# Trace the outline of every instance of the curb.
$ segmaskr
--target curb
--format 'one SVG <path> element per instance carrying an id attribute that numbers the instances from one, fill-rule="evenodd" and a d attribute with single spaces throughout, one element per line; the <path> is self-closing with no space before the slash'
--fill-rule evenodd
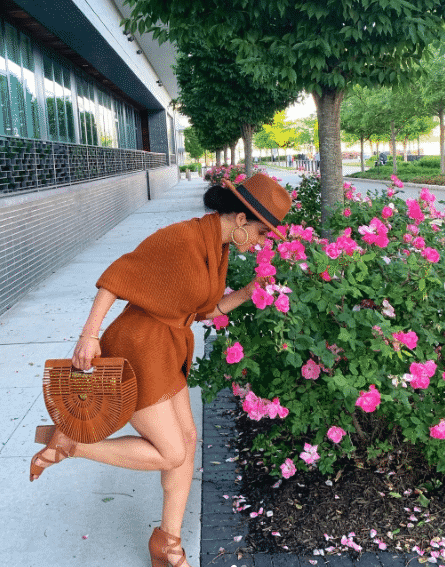
<path id="1" fill-rule="evenodd" d="M 420 567 L 416 554 L 396 554 L 385 552 L 376 554 L 367 552 L 362 554 L 359 559 L 352 559 L 349 555 L 316 556 L 305 556 L 289 553 L 257 553 L 253 554 L 242 552 L 242 556 L 238 559 L 238 553 L 244 545 L 243 540 L 235 543 L 234 536 L 248 536 L 248 523 L 249 519 L 233 512 L 232 505 L 232 496 L 239 495 L 239 485 L 236 478 L 242 472 L 237 467 L 236 462 L 225 462 L 229 458 L 237 456 L 234 450 L 235 423 L 231 415 L 237 406 L 237 400 L 228 388 L 219 392 L 215 400 L 208 404 L 203 403 L 203 439 L 202 458 L 203 466 L 201 499 L 201 545 L 200 566 L 205 567 L 211 565 L 235 567 L 314 567 L 309 561 L 317 560 L 316 567 L 406 567 L 409 563 L 411 567 Z M 209 356 L 212 338 L 217 338 L 210 336 L 205 343 L 205 355 Z M 228 495 L 229 499 L 224 499 L 222 495 Z"/>
<path id="2" fill-rule="evenodd" d="M 425 187 L 429 187 L 430 189 L 439 190 L 445 191 L 445 186 L 443 185 L 419 184 L 407 182 L 403 182 L 405 187 L 422 189 L 421 188 Z M 391 185 L 391 180 L 372 179 L 364 178 L 348 177 L 344 176 L 343 179 L 349 181 L 362 181 L 367 182 L 380 183 L 384 185 Z"/>

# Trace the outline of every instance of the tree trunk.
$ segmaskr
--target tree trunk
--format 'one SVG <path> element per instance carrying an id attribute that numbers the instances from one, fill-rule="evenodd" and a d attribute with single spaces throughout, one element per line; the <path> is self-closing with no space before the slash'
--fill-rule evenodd
<path id="1" fill-rule="evenodd" d="M 237 142 L 235 142 L 230 146 L 231 156 L 231 165 L 236 165 L 236 156 L 235 154 Z"/>
<path id="2" fill-rule="evenodd" d="M 440 146 L 441 166 L 440 164 L 442 174 L 445 173 L 445 138 L 444 115 L 444 108 L 440 107 L 439 111 L 440 131 Z"/>
<path id="3" fill-rule="evenodd" d="M 227 164 L 228 164 L 228 152 L 229 146 L 227 145 L 223 147 L 224 162 L 222 163 Z"/>
<path id="4" fill-rule="evenodd" d="M 329 215 L 328 208 L 334 206 L 336 202 L 344 202 L 341 147 L 340 128 L 340 112 L 341 104 L 344 95 L 344 91 L 325 91 L 320 97 L 317 93 L 312 93 L 317 109 L 319 140 L 321 191 L 322 221 L 323 226 Z"/>
<path id="5" fill-rule="evenodd" d="M 219 167 L 221 166 L 221 158 L 222 148 L 218 149 L 217 149 L 215 153 L 216 153 L 216 166 Z"/>
<path id="6" fill-rule="evenodd" d="M 248 178 L 252 176 L 253 171 L 252 164 L 252 146 L 253 138 L 254 126 L 247 124 L 242 124 L 242 135 L 244 144 L 245 162 L 245 173 Z"/>
<path id="7" fill-rule="evenodd" d="M 391 144 L 393 159 L 393 174 L 396 175 L 397 173 L 397 161 L 396 140 L 396 134 L 394 121 L 392 119 L 391 124 Z"/>
<path id="8" fill-rule="evenodd" d="M 361 148 L 361 171 L 363 172 L 365 171 L 364 154 L 364 137 L 362 136 L 360 140 Z"/>

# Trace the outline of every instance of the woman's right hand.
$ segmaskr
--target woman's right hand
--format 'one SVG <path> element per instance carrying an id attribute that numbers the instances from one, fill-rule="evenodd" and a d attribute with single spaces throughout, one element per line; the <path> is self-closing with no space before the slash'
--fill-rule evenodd
<path id="1" fill-rule="evenodd" d="M 72 363 L 74 367 L 85 371 L 89 370 L 92 366 L 91 362 L 93 358 L 100 357 L 101 352 L 99 340 L 94 338 L 85 336 L 86 337 L 80 337 L 75 348 L 72 359 Z"/>

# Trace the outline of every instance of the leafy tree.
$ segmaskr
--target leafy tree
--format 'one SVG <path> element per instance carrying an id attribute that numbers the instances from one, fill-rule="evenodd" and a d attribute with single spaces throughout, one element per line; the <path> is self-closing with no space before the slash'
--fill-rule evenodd
<path id="1" fill-rule="evenodd" d="M 286 119 L 285 110 L 281 110 L 275 114 L 272 122 L 268 124 L 264 124 L 263 128 L 271 137 L 279 148 L 285 148 L 285 155 L 287 155 L 286 150 L 295 146 L 299 141 L 299 136 L 297 131 L 296 131 L 294 123 Z"/>
<path id="2" fill-rule="evenodd" d="M 125 0 L 132 8 L 131 17 L 122 21 L 128 30 L 141 32 L 152 31 L 159 41 L 172 40 L 180 44 L 192 37 L 218 45 L 224 45 L 236 52 L 238 63 L 258 81 L 284 87 L 295 86 L 298 91 L 305 90 L 313 95 L 317 108 L 320 142 L 323 218 L 326 218 L 327 207 L 343 197 L 342 188 L 340 129 L 340 107 L 346 89 L 356 84 L 371 86 L 379 84 L 396 84 L 413 80 L 421 76 L 417 65 L 425 49 L 443 35 L 445 0 L 261 0 L 257 1 L 233 0 Z"/>
<path id="3" fill-rule="evenodd" d="M 267 132 L 264 128 L 264 124 L 263 127 L 254 134 L 253 141 L 254 145 L 259 149 L 267 149 L 271 150 L 278 147 L 276 143 L 272 137 L 270 132 Z"/>
<path id="4" fill-rule="evenodd" d="M 193 127 L 189 127 L 184 130 L 184 143 L 186 152 L 189 154 L 191 158 L 197 160 L 203 156 L 204 152 L 204 148 L 201 146 L 196 128 Z"/>
<path id="5" fill-rule="evenodd" d="M 254 82 L 251 76 L 246 76 L 236 63 L 234 53 L 224 49 L 214 49 L 201 45 L 192 44 L 179 54 L 175 70 L 180 89 L 180 93 L 176 103 L 180 105 L 182 112 L 190 117 L 192 123 L 198 128 L 202 140 L 212 138 L 222 146 L 229 146 L 242 135 L 244 143 L 246 170 L 248 176 L 252 175 L 252 134 L 265 122 L 272 120 L 275 110 L 287 107 L 289 102 L 296 99 L 289 92 L 269 86 L 262 86 Z"/>
<path id="6" fill-rule="evenodd" d="M 445 66 L 442 46 L 442 50 L 437 49 L 433 50 L 433 54 L 429 62 L 424 62 L 423 67 L 425 74 L 420 83 L 422 97 L 426 107 L 432 115 L 439 117 L 440 131 L 440 144 L 441 166 L 441 173 L 445 173 L 445 126 L 444 122 L 445 102 Z"/>

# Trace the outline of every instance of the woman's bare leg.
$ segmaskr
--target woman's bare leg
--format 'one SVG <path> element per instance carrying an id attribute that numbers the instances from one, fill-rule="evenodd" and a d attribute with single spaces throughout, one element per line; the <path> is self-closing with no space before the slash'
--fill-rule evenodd
<path id="1" fill-rule="evenodd" d="M 196 447 L 197 437 L 196 429 L 190 405 L 190 401 L 188 388 L 184 387 L 181 391 L 172 398 L 174 407 L 183 432 L 184 439 L 186 450 L 186 457 L 184 462 L 181 466 L 174 469 L 161 471 L 161 479 L 164 495 L 163 509 L 161 525 L 161 529 L 177 537 L 181 537 L 181 529 L 187 501 L 189 495 L 194 469 L 194 459 Z M 172 565 L 177 562 L 180 556 L 176 555 L 171 557 Z M 184 562 L 182 566 L 187 567 L 188 563 Z M 181 546 L 178 547 L 177 551 L 181 551 Z"/>
<path id="2" fill-rule="evenodd" d="M 135 413 L 130 422 L 136 430 L 140 433 L 141 437 L 131 436 L 109 439 L 93 444 L 77 444 L 74 456 L 81 457 L 111 465 L 138 470 L 168 470 L 182 465 L 186 456 L 186 449 L 181 426 L 172 399 L 143 409 Z M 52 461 L 55 450 L 49 449 L 42 455 Z M 45 466 L 47 463 L 36 461 L 38 465 Z M 63 447 L 63 437 L 61 433 L 61 443 Z"/>

